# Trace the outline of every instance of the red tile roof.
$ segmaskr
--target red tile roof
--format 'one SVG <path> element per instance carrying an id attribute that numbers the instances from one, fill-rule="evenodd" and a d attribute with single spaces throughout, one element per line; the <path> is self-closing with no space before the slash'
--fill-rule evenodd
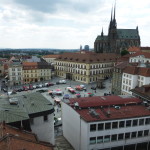
<path id="1" fill-rule="evenodd" d="M 140 47 L 141 50 L 150 50 L 150 47 Z"/>
<path id="2" fill-rule="evenodd" d="M 78 102 L 79 106 L 79 107 L 83 108 L 94 107 L 104 106 L 117 105 L 123 105 L 130 102 L 140 103 L 142 101 L 137 98 L 122 98 L 119 96 L 112 95 L 114 96 L 112 96 L 100 96 L 88 97 L 74 98 L 70 99 L 70 104 L 72 105 L 76 102 Z"/>
<path id="3" fill-rule="evenodd" d="M 123 61 L 125 62 L 120 62 L 115 65 L 115 68 L 121 69 L 125 69 L 129 64 L 129 62 L 127 61 Z"/>
<path id="4" fill-rule="evenodd" d="M 138 47 L 132 46 L 134 47 L 129 47 L 128 51 L 131 52 L 136 52 L 140 51 L 140 47 Z"/>
<path id="5" fill-rule="evenodd" d="M 44 55 L 43 58 L 58 58 L 60 56 L 58 55 Z"/>
<path id="6" fill-rule="evenodd" d="M 126 73 L 134 75 L 142 75 L 140 76 L 150 77 L 150 68 L 141 67 L 131 66 L 127 66 L 124 71 L 124 73 Z"/>
<path id="7" fill-rule="evenodd" d="M 130 91 L 134 92 L 132 93 L 137 93 L 142 96 L 148 98 L 146 99 L 150 99 L 150 84 L 148 85 L 144 85 L 141 87 L 136 87 Z"/>
<path id="8" fill-rule="evenodd" d="M 83 53 L 63 53 L 65 54 L 61 54 L 56 60 L 61 61 L 73 62 L 84 63 L 91 63 L 106 62 L 116 62 L 117 60 L 120 56 L 120 55 L 112 53 L 87 53 L 81 54 Z"/>
<path id="9" fill-rule="evenodd" d="M 116 109 L 115 107 L 105 108 L 101 109 L 103 108 L 96 108 L 94 109 L 95 111 L 98 115 L 98 117 L 94 117 L 94 116 L 90 114 L 89 109 L 86 109 L 76 110 L 83 119 L 88 122 L 99 121 L 109 120 L 120 119 L 132 118 L 137 117 L 135 118 L 146 116 L 150 116 L 150 110 L 149 110 L 144 106 L 142 105 L 138 106 L 140 105 L 135 105 L 133 106 L 121 106 L 120 109 Z M 111 115 L 108 115 L 108 111 L 109 113 Z"/>
<path id="10" fill-rule="evenodd" d="M 100 121 L 105 120 L 109 120 L 120 119 L 138 117 L 149 116 L 150 114 L 150 110 L 142 104 L 142 102 L 140 99 L 133 97 L 128 97 L 124 98 L 119 96 L 98 96 L 96 97 L 92 97 L 76 98 L 70 99 L 70 103 L 68 105 L 74 109 L 81 117 L 83 119 L 87 122 Z M 79 107 L 75 107 L 75 102 L 77 102 Z M 92 111 L 96 112 L 93 115 Z M 115 108 L 115 106 L 117 106 L 120 108 Z"/>
<path id="11" fill-rule="evenodd" d="M 6 125 L 2 124 L 1 123 L 1 128 L 0 132 L 1 130 L 0 146 L 0 150 L 8 150 L 8 147 L 11 147 L 11 150 L 17 150 L 21 149 L 30 150 L 53 150 L 53 146 L 52 148 L 51 144 L 47 143 L 48 144 L 38 141 L 35 134 L 25 131 L 21 130 L 18 129 L 5 124 Z"/>

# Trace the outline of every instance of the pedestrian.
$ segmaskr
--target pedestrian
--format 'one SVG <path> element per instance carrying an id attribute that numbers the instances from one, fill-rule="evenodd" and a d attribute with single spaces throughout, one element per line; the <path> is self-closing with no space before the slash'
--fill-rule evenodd
<path id="1" fill-rule="evenodd" d="M 96 94 L 96 89 L 95 92 Z"/>

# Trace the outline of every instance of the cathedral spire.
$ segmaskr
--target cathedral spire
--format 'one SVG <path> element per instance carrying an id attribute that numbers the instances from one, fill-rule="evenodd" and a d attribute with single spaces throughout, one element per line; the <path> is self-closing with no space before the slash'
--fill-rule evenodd
<path id="1" fill-rule="evenodd" d="M 111 23 L 112 21 L 113 12 L 113 8 L 112 6 L 111 13 Z"/>
<path id="2" fill-rule="evenodd" d="M 103 33 L 103 26 L 102 29 L 101 36 L 105 35 Z"/>
<path id="3" fill-rule="evenodd" d="M 114 16 L 113 20 L 115 20 L 115 16 L 116 6 L 116 2 L 115 0 L 114 11 Z"/>

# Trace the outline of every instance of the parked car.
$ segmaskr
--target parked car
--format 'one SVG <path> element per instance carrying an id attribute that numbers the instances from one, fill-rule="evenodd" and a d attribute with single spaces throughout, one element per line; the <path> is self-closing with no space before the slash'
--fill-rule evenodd
<path id="1" fill-rule="evenodd" d="M 21 87 L 23 88 L 23 91 L 28 91 L 28 87 L 26 86 Z"/>
<path id="2" fill-rule="evenodd" d="M 2 88 L 3 91 L 6 92 L 7 92 L 7 89 L 6 88 Z"/>
<path id="3" fill-rule="evenodd" d="M 96 90 L 96 86 L 92 86 L 91 88 L 92 90 Z"/>
<path id="4" fill-rule="evenodd" d="M 50 82 L 49 81 L 48 86 L 53 86 L 55 84 Z"/>
<path id="5" fill-rule="evenodd" d="M 37 88 L 36 85 L 33 85 L 33 89 L 36 89 Z"/>
<path id="6" fill-rule="evenodd" d="M 59 83 L 62 84 L 66 84 L 66 80 L 59 80 Z"/>
<path id="7" fill-rule="evenodd" d="M 33 90 L 33 88 L 34 90 L 33 85 L 29 85 L 29 90 Z"/>

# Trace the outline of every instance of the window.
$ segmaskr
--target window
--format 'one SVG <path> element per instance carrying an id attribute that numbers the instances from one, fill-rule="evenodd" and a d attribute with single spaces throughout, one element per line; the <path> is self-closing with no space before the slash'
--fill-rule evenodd
<path id="1" fill-rule="evenodd" d="M 138 131 L 138 137 L 142 137 L 143 131 Z"/>
<path id="2" fill-rule="evenodd" d="M 133 120 L 133 126 L 137 126 L 138 124 L 138 120 L 136 119 L 137 120 Z"/>
<path id="3" fill-rule="evenodd" d="M 96 131 L 96 124 L 91 124 L 90 127 L 90 131 Z"/>
<path id="4" fill-rule="evenodd" d="M 111 129 L 111 123 L 105 123 L 105 129 Z"/>
<path id="5" fill-rule="evenodd" d="M 148 136 L 149 132 L 149 130 L 144 130 L 144 136 Z"/>
<path id="6" fill-rule="evenodd" d="M 132 138 L 136 138 L 136 136 L 137 132 L 132 132 L 131 136 Z"/>
<path id="7" fill-rule="evenodd" d="M 125 126 L 125 122 L 124 121 L 120 121 L 119 124 L 119 128 L 123 128 Z"/>
<path id="8" fill-rule="evenodd" d="M 96 137 L 91 137 L 90 140 L 90 144 L 95 144 L 96 142 Z"/>
<path id="9" fill-rule="evenodd" d="M 123 140 L 124 138 L 124 134 L 122 133 L 120 134 L 118 134 L 118 140 Z"/>
<path id="10" fill-rule="evenodd" d="M 130 137 L 130 133 L 128 132 L 129 133 L 125 133 L 125 139 L 129 139 Z"/>
<path id="11" fill-rule="evenodd" d="M 111 141 L 116 141 L 117 139 L 117 134 L 115 134 L 111 136 Z"/>
<path id="12" fill-rule="evenodd" d="M 127 120 L 126 123 L 126 127 L 131 127 L 131 120 Z"/>
<path id="13" fill-rule="evenodd" d="M 106 135 L 104 138 L 104 142 L 109 142 L 110 140 L 110 135 Z"/>
<path id="14" fill-rule="evenodd" d="M 99 136 L 98 138 L 97 136 L 97 143 L 103 143 L 103 136 Z"/>
<path id="15" fill-rule="evenodd" d="M 112 125 L 113 130 L 114 128 L 118 128 L 118 122 L 113 122 Z"/>
<path id="16" fill-rule="evenodd" d="M 98 124 L 98 130 L 103 130 L 104 128 L 104 124 L 102 123 L 100 124 Z"/>
<path id="17" fill-rule="evenodd" d="M 139 119 L 139 125 L 144 125 L 144 119 Z"/>
<path id="18" fill-rule="evenodd" d="M 146 118 L 145 123 L 146 124 L 150 124 L 150 118 Z"/>
<path id="19" fill-rule="evenodd" d="M 46 114 L 44 117 L 44 121 L 48 121 L 48 116 Z"/>

